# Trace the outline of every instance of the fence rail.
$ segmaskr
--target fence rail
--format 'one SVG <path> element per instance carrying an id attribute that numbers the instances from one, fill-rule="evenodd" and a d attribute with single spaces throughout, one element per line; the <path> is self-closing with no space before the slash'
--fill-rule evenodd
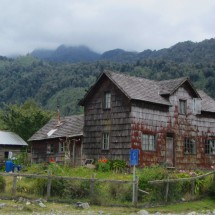
<path id="1" fill-rule="evenodd" d="M 168 199 L 169 189 L 169 184 L 172 183 L 180 182 L 191 181 L 191 193 L 193 197 L 194 195 L 195 186 L 195 182 L 198 178 L 199 179 L 203 178 L 212 174 L 215 174 L 215 170 L 210 172 L 209 172 L 205 174 L 197 176 L 195 176 L 188 178 L 172 179 L 171 179 L 157 180 L 149 181 L 150 184 L 161 184 L 166 183 L 166 190 L 165 197 L 165 201 L 166 203 Z"/>
<path id="2" fill-rule="evenodd" d="M 16 196 L 17 183 L 17 179 L 18 177 L 35 178 L 44 178 L 48 180 L 47 183 L 47 190 L 46 199 L 49 199 L 51 196 L 51 192 L 52 180 L 56 179 L 61 180 L 59 179 L 67 180 L 71 180 L 86 181 L 90 181 L 90 192 L 92 196 L 94 192 L 94 187 L 96 182 L 100 182 L 103 183 L 107 182 L 112 183 L 133 184 L 134 192 L 133 190 L 132 202 L 135 207 L 137 205 L 137 201 L 138 183 L 138 178 L 136 177 L 135 179 L 131 180 L 121 180 L 103 179 L 99 179 L 95 178 L 95 174 L 92 175 L 92 178 L 75 177 L 63 176 L 58 176 L 50 174 L 46 175 L 34 174 L 14 173 L 1 173 L 0 171 L 0 176 L 8 176 L 13 177 L 12 193 L 14 197 L 15 196 Z"/>

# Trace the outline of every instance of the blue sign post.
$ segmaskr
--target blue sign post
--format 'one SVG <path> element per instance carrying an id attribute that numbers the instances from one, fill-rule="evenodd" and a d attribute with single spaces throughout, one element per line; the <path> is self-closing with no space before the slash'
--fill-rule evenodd
<path id="1" fill-rule="evenodd" d="M 139 150 L 137 149 L 131 149 L 130 152 L 130 164 L 131 166 L 135 166 L 138 165 L 139 159 Z"/>
<path id="2" fill-rule="evenodd" d="M 135 166 L 138 165 L 139 161 L 139 150 L 137 149 L 131 149 L 130 152 L 130 165 L 133 166 L 133 196 L 132 201 L 135 206 L 137 202 L 137 195 L 136 180 L 135 170 Z"/>

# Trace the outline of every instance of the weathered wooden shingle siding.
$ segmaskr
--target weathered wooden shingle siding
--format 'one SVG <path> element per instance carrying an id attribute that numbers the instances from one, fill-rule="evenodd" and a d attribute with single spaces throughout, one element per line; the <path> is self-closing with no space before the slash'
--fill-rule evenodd
<path id="1" fill-rule="evenodd" d="M 92 158 L 97 159 L 104 156 L 110 159 L 122 159 L 129 160 L 130 140 L 130 130 L 131 126 L 130 121 L 130 109 L 129 100 L 121 92 L 109 79 L 105 78 L 102 84 L 102 87 L 98 87 L 95 93 L 91 97 L 85 105 L 85 114 L 84 135 L 83 152 L 88 158 Z M 102 150 L 102 132 L 110 132 L 110 150 Z M 103 109 L 103 104 L 104 92 L 111 92 L 111 109 Z"/>
<path id="2" fill-rule="evenodd" d="M 140 148 L 140 164 L 143 166 L 147 165 L 160 164 L 164 163 L 166 159 L 166 138 L 167 134 L 172 133 L 174 138 L 174 152 L 175 156 L 174 163 L 176 168 L 208 168 L 215 163 L 215 155 L 205 155 L 205 141 L 208 136 L 215 136 L 215 114 L 203 112 L 199 115 L 193 114 L 193 97 L 192 92 L 190 92 L 186 85 L 183 85 L 171 95 L 169 99 L 172 106 L 168 108 L 164 106 L 154 104 L 138 103 L 137 102 L 132 104 L 131 113 L 131 136 L 132 148 Z M 151 134 L 156 135 L 156 151 L 144 151 L 141 149 L 142 133 Z M 185 137 L 191 137 L 195 139 L 196 143 L 196 154 L 190 155 L 184 153 L 184 141 Z M 180 114 L 178 105 L 181 98 L 187 101 L 187 111 L 185 115 Z"/>
<path id="3" fill-rule="evenodd" d="M 167 132 L 167 128 L 169 121 L 169 113 L 168 115 L 169 107 L 167 106 L 162 106 L 155 104 L 151 104 L 144 102 L 136 102 L 132 104 L 131 113 L 131 140 L 132 148 L 140 149 L 140 160 L 139 162 L 140 166 L 149 166 L 155 164 L 160 164 L 165 161 L 165 135 L 163 135 Z M 142 141 L 142 133 L 152 135 L 156 135 L 156 142 L 157 142 L 155 151 L 143 151 L 141 147 Z"/>

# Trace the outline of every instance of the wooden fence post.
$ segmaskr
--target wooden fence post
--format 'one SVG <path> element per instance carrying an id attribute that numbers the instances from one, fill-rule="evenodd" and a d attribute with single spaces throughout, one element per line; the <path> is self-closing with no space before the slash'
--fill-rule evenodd
<path id="1" fill-rule="evenodd" d="M 195 191 L 195 180 L 194 178 L 191 182 L 191 193 L 192 197 L 194 197 Z"/>
<path id="2" fill-rule="evenodd" d="M 165 202 L 169 201 L 168 200 L 169 186 L 169 182 L 166 182 L 166 189 L 165 198 Z"/>
<path id="3" fill-rule="evenodd" d="M 133 203 L 135 207 L 137 206 L 138 198 L 138 178 L 139 177 L 135 176 L 135 181 L 133 182 L 134 184 L 133 188 L 134 186 L 133 199 Z"/>
<path id="4" fill-rule="evenodd" d="M 13 181 L 12 194 L 14 197 L 16 194 L 16 188 L 17 180 L 17 176 L 13 176 Z"/>
<path id="5" fill-rule="evenodd" d="M 94 195 L 95 179 L 95 175 L 94 172 L 90 181 L 90 196 L 93 197 Z"/>
<path id="6" fill-rule="evenodd" d="M 47 199 L 50 198 L 51 194 L 51 190 L 52 176 L 50 175 L 48 176 L 47 189 L 47 198 L 46 196 Z"/>

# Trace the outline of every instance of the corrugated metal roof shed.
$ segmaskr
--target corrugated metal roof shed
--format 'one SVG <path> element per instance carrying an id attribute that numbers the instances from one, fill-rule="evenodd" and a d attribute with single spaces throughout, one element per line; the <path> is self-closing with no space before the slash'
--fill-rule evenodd
<path id="1" fill-rule="evenodd" d="M 22 146 L 26 146 L 28 145 L 21 137 L 16 134 L 12 132 L 4 131 L 0 131 L 0 145 L 13 145 Z"/>

